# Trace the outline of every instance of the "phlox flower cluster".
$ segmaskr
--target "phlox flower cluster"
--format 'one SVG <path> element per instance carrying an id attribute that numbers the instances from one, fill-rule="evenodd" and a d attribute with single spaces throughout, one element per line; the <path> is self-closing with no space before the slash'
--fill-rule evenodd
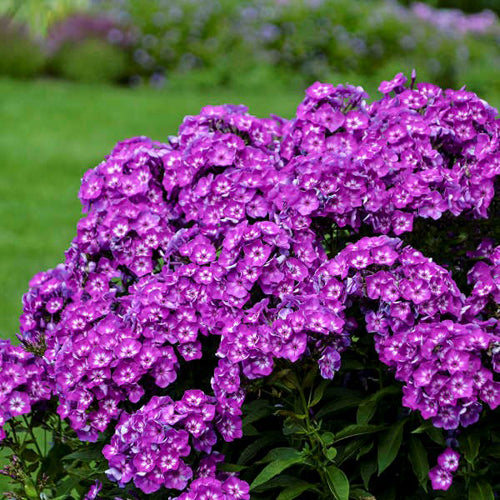
<path id="1" fill-rule="evenodd" d="M 468 256 L 472 258 L 480 259 L 472 268 L 468 275 L 468 283 L 473 286 L 472 292 L 466 301 L 466 316 L 472 317 L 480 313 L 495 304 L 500 304 L 500 246 L 494 246 L 494 241 L 485 238 L 474 252 L 469 252 Z M 500 358 L 496 349 L 492 360 L 497 368 L 500 363 Z"/>
<path id="2" fill-rule="evenodd" d="M 452 483 L 452 473 L 458 469 L 459 463 L 459 454 L 450 448 L 448 448 L 437 458 L 438 465 L 430 470 L 429 475 L 433 489 L 436 490 L 448 490 Z"/>
<path id="3" fill-rule="evenodd" d="M 296 119 L 285 124 L 281 152 L 293 184 L 283 184 L 280 188 L 284 199 L 302 215 L 328 217 L 342 227 L 348 225 L 356 229 L 368 223 L 376 233 L 399 235 L 412 230 L 415 217 L 438 219 L 447 211 L 455 216 L 470 213 L 484 218 L 494 195 L 494 179 L 500 172 L 500 158 L 498 154 L 498 124 L 495 111 L 471 92 L 446 90 L 428 83 L 406 86 L 407 78 L 400 74 L 394 80 L 379 85 L 384 98 L 367 105 L 364 100 L 367 96 L 360 87 L 316 83 L 307 90 L 305 100 L 299 105 Z"/>
<path id="4" fill-rule="evenodd" d="M 111 469 L 107 472 L 122 486 L 133 479 L 136 486 L 146 493 L 153 493 L 163 486 L 168 489 L 184 490 L 193 476 L 193 469 L 182 459 L 189 456 L 192 448 L 206 455 L 200 459 L 196 473 L 199 478 L 190 485 L 193 494 L 187 493 L 179 498 L 194 498 L 206 490 L 218 494 L 218 498 L 248 499 L 248 485 L 234 477 L 216 477 L 216 464 L 224 459 L 218 454 L 209 455 L 217 440 L 213 423 L 215 413 L 215 399 L 198 390 L 187 390 L 180 401 L 174 401 L 168 396 L 154 397 L 138 411 L 131 415 L 122 413 L 110 444 L 104 447 L 103 454 L 108 459 Z"/>
<path id="5" fill-rule="evenodd" d="M 44 363 L 37 357 L 18 346 L 12 346 L 8 340 L 0 340 L 0 440 L 5 438 L 4 424 L 11 418 L 30 413 L 34 404 L 52 398 L 52 386 L 46 375 Z"/>
<path id="6" fill-rule="evenodd" d="M 329 264 L 336 274 L 347 281 L 350 294 L 367 300 L 362 306 L 365 312 L 367 331 L 375 333 L 375 346 L 381 361 L 395 370 L 396 379 L 405 382 L 403 404 L 413 410 L 418 410 L 425 419 L 431 418 L 434 426 L 450 430 L 476 423 L 484 401 L 494 410 L 500 403 L 500 384 L 494 380 L 494 373 L 499 371 L 498 363 L 490 356 L 490 368 L 485 367 L 482 360 L 489 349 L 500 344 L 500 326 L 495 319 L 485 320 L 478 318 L 470 322 L 465 317 L 467 299 L 459 290 L 450 273 L 410 247 L 401 248 L 401 240 L 382 237 L 363 239 L 346 247 Z M 452 316 L 453 320 L 443 318 Z"/>
<path id="7" fill-rule="evenodd" d="M 20 338 L 27 348 L 41 357 L 25 354 L 33 366 L 43 367 L 43 374 L 58 402 L 58 412 L 84 440 L 94 441 L 109 427 L 115 432 L 104 452 L 110 464 L 109 477 L 122 485 L 132 482 L 145 493 L 164 488 L 178 491 L 181 499 L 216 498 L 248 498 L 248 485 L 232 474 L 217 473 L 217 464 L 223 460 L 216 445 L 241 438 L 245 381 L 270 376 L 278 358 L 294 363 L 307 358 L 316 359 L 323 378 L 332 379 L 341 366 L 341 354 L 349 347 L 356 322 L 348 315 L 353 304 L 359 305 L 381 361 L 390 367 L 404 384 L 403 404 L 448 430 L 476 422 L 484 402 L 494 409 L 499 404 L 500 392 L 493 373 L 499 370 L 499 325 L 487 312 L 499 299 L 499 248 L 485 241 L 474 256 L 483 258 L 469 272 L 472 291 L 467 297 L 459 289 L 450 272 L 393 236 L 411 232 L 414 219 L 449 216 L 487 217 L 500 167 L 498 151 L 499 123 L 489 105 L 467 91 L 446 91 L 429 84 L 408 85 L 402 74 L 380 85 L 384 98 L 367 105 L 362 88 L 315 83 L 308 91 L 293 120 L 255 118 L 242 106 L 206 106 L 199 115 L 185 118 L 177 134 L 163 143 L 140 137 L 121 142 L 101 164 L 84 175 L 79 195 L 87 215 L 78 222 L 77 233 L 62 265 L 34 277 L 23 300 Z M 324 232 L 333 228 L 373 233 L 333 255 L 327 254 Z M 211 372 L 202 389 L 183 386 L 183 369 L 190 363 L 200 363 Z"/>

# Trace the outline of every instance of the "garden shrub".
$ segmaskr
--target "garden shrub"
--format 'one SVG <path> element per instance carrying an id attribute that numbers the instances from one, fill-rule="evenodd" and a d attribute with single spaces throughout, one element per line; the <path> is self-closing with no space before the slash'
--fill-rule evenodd
<path id="1" fill-rule="evenodd" d="M 500 438 L 497 407 L 500 403 L 500 198 L 500 123 L 495 109 L 470 91 L 448 90 L 399 75 L 379 85 L 383 97 L 370 103 L 362 87 L 316 83 L 309 88 L 293 119 L 252 117 L 242 105 L 205 106 L 197 116 L 186 116 L 177 133 L 162 144 L 141 136 L 120 142 L 100 165 L 84 174 L 80 191 L 85 216 L 77 224 L 77 234 L 59 267 L 35 275 L 23 300 L 20 339 L 22 347 L 0 344 L 3 444 L 14 456 L 5 471 L 18 485 L 14 498 L 109 498 L 250 499 L 333 498 L 356 499 L 491 498 L 499 488 Z M 33 429 L 50 434 L 52 444 L 43 450 Z"/>
<path id="2" fill-rule="evenodd" d="M 76 44 L 70 43 L 64 44 L 58 51 L 56 55 L 52 58 L 51 67 L 56 74 L 64 78 L 75 81 L 89 83 L 118 83 L 124 81 L 130 73 L 130 66 L 127 54 L 121 48 L 98 39 L 87 39 Z"/>
<path id="3" fill-rule="evenodd" d="M 75 44 L 90 39 L 99 39 L 113 45 L 127 49 L 134 41 L 134 36 L 132 31 L 126 30 L 118 23 L 109 17 L 101 15 L 100 16 L 83 13 L 75 13 L 66 17 L 58 22 L 51 25 L 46 37 L 48 47 L 51 52 L 57 52 L 65 45 L 70 43 Z"/>
<path id="4" fill-rule="evenodd" d="M 41 74 L 45 64 L 46 57 L 42 48 L 41 44 L 36 42 L 29 34 L 25 27 L 14 23 L 7 18 L 0 18 L 0 75 L 16 78 L 33 78 Z"/>
<path id="5" fill-rule="evenodd" d="M 47 73 L 67 77 L 60 67 L 64 53 L 74 49 L 88 60 L 88 73 L 93 74 L 94 50 L 88 48 L 101 40 L 102 59 L 109 58 L 113 66 L 127 64 L 121 82 L 135 84 L 146 81 L 158 86 L 190 76 L 195 87 L 207 77 L 206 85 L 249 87 L 248 80 L 260 86 L 285 78 L 288 83 L 301 88 L 316 80 L 326 80 L 332 75 L 360 75 L 367 84 L 375 84 L 380 73 L 385 74 L 404 61 L 444 87 L 460 87 L 464 75 L 471 74 L 471 82 L 476 82 L 479 67 L 488 73 L 498 57 L 498 42 L 500 35 L 500 24 L 496 15 L 489 10 L 469 15 L 456 9 L 440 9 L 416 2 L 404 6 L 389 0 L 317 0 L 313 1 L 295 0 L 280 2 L 273 0 L 250 0 L 243 2 L 228 0 L 178 0 L 166 3 L 162 0 L 94 0 L 86 12 L 74 12 L 85 3 L 59 2 L 50 15 L 17 3 L 17 18 L 32 18 L 33 30 L 48 23 L 48 30 L 41 44 L 54 60 L 49 65 Z M 71 66 L 71 78 L 85 73 L 83 65 L 64 62 Z M 33 56 L 16 57 L 15 64 L 22 64 L 38 57 L 37 51 Z M 104 76 L 89 76 L 92 81 Z M 126 56 L 118 55 L 119 48 Z"/>
<path id="6" fill-rule="evenodd" d="M 131 29 L 127 29 L 107 16 L 76 13 L 52 25 L 47 34 L 45 42 L 51 55 L 50 62 L 50 70 L 55 75 L 75 81 L 86 82 L 121 83 L 127 81 L 135 71 L 131 56 L 134 35 Z"/>

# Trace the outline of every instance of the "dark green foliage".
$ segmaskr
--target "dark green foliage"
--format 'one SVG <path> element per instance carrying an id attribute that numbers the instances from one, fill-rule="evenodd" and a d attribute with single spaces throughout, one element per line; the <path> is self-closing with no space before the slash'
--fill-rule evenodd
<path id="1" fill-rule="evenodd" d="M 243 443 L 236 449 L 229 447 L 224 451 L 229 462 L 241 464 L 240 477 L 252 484 L 253 498 L 346 499 L 400 499 L 419 500 L 432 499 L 449 500 L 463 498 L 493 498 L 490 493 L 498 491 L 500 480 L 500 468 L 495 457 L 500 457 L 500 442 L 499 425 L 491 412 L 485 411 L 478 425 L 451 433 L 433 427 L 431 423 L 401 407 L 401 388 L 382 364 L 368 362 L 374 358 L 370 341 L 357 340 L 354 352 L 344 354 L 343 367 L 332 382 L 323 383 L 313 363 L 299 367 L 286 363 L 266 380 L 253 382 L 253 394 L 244 407 L 245 421 Z M 427 474 L 449 439 L 458 439 L 463 465 L 457 474 L 453 485 L 448 492 L 432 491 Z"/>

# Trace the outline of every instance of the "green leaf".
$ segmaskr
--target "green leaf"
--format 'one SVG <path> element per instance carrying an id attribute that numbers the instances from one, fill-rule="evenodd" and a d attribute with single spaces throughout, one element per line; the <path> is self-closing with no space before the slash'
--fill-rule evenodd
<path id="1" fill-rule="evenodd" d="M 243 428 L 247 425 L 255 422 L 267 416 L 271 415 L 274 410 L 268 400 L 255 400 L 243 406 L 243 412 L 245 416 L 242 421 Z"/>
<path id="2" fill-rule="evenodd" d="M 480 444 L 480 440 L 478 436 L 474 434 L 468 433 L 464 438 L 460 440 L 462 445 L 461 447 L 463 451 L 463 455 L 466 460 L 469 464 L 473 465 L 475 460 L 479 453 Z"/>
<path id="3" fill-rule="evenodd" d="M 378 402 L 384 397 L 389 395 L 398 394 L 400 393 L 400 388 L 393 386 L 389 386 L 378 391 L 362 401 L 358 408 L 357 415 L 357 423 L 361 425 L 366 424 L 372 419 L 376 412 Z"/>
<path id="4" fill-rule="evenodd" d="M 260 462 L 263 463 L 270 462 L 276 460 L 287 460 L 291 458 L 294 458 L 298 456 L 302 456 L 302 453 L 294 448 L 288 447 L 278 447 L 270 451 Z"/>
<path id="5" fill-rule="evenodd" d="M 38 499 L 39 495 L 37 494 L 37 490 L 35 486 L 31 480 L 28 480 L 24 485 L 24 490 L 27 496 L 27 498 L 32 499 Z"/>
<path id="6" fill-rule="evenodd" d="M 349 425 L 337 433 L 335 435 L 335 442 L 348 438 L 356 436 L 375 433 L 380 431 L 386 429 L 386 426 L 380 425 L 361 425 L 353 424 Z"/>
<path id="7" fill-rule="evenodd" d="M 360 404 L 358 408 L 356 417 L 356 421 L 358 425 L 363 425 L 368 424 L 375 414 L 376 413 L 377 405 L 376 401 L 370 400 L 372 401 L 366 401 Z"/>
<path id="8" fill-rule="evenodd" d="M 272 489 L 278 489 L 278 491 L 282 491 L 286 488 L 296 484 L 298 482 L 302 482 L 303 480 L 295 476 L 284 473 L 275 477 L 263 484 L 255 488 L 255 494 L 260 494 L 265 491 L 268 491 Z M 252 493 L 251 498 L 253 499 L 254 495 Z"/>
<path id="9" fill-rule="evenodd" d="M 377 464 L 375 460 L 370 460 L 361 462 L 360 471 L 364 486 L 367 489 L 369 489 L 369 483 L 371 478 L 377 469 Z"/>
<path id="10" fill-rule="evenodd" d="M 278 496 L 276 500 L 292 500 L 296 498 L 306 491 L 314 490 L 312 491 L 318 491 L 315 485 L 302 480 L 298 480 L 292 484 L 287 486 Z"/>
<path id="11" fill-rule="evenodd" d="M 329 446 L 332 444 L 333 444 L 335 437 L 333 433 L 331 432 L 324 432 L 320 437 L 322 442 L 325 446 Z"/>
<path id="12" fill-rule="evenodd" d="M 317 374 L 319 370 L 318 369 L 318 365 L 315 363 L 310 369 L 309 368 L 305 377 L 302 382 L 302 387 L 305 389 L 314 385 L 315 385 L 314 382 Z"/>
<path id="13" fill-rule="evenodd" d="M 433 428 L 434 427 L 431 421 L 429 420 L 425 421 L 420 425 L 420 426 L 410 432 L 413 434 L 418 434 L 426 432 L 429 428 Z"/>
<path id="14" fill-rule="evenodd" d="M 251 424 L 248 424 L 244 426 L 243 425 L 242 430 L 244 436 L 256 436 L 260 435 L 260 433 L 255 426 Z"/>
<path id="15" fill-rule="evenodd" d="M 313 397 L 308 406 L 312 407 L 319 403 L 321 400 L 324 394 L 325 390 L 328 386 L 330 382 L 329 380 L 322 380 L 324 381 L 320 382 L 316 389 L 315 389 Z"/>
<path id="16" fill-rule="evenodd" d="M 265 483 L 293 465 L 302 461 L 303 457 L 302 453 L 293 448 L 277 448 L 269 453 L 264 460 L 266 462 L 271 461 L 256 477 L 250 486 L 250 489 L 254 489 L 259 486 Z"/>
<path id="17" fill-rule="evenodd" d="M 70 452 L 71 452 L 71 448 L 66 444 L 60 442 L 56 442 L 52 447 L 44 458 L 42 462 L 42 471 L 50 477 L 60 477 L 60 474 L 64 474 L 64 466 L 62 461 L 64 456 Z"/>
<path id="18" fill-rule="evenodd" d="M 299 434 L 303 434 L 304 432 L 304 427 L 296 421 L 291 418 L 286 418 L 283 424 L 283 435 L 288 436 L 288 435 Z"/>
<path id="19" fill-rule="evenodd" d="M 434 426 L 431 420 L 425 420 L 420 426 L 410 432 L 413 434 L 418 434 L 425 433 L 432 441 L 441 446 L 445 446 L 445 441 L 442 430 Z"/>
<path id="20" fill-rule="evenodd" d="M 429 467 L 427 452 L 420 439 L 417 438 L 411 435 L 409 445 L 409 459 L 415 475 L 423 489 L 427 492 L 427 488 Z"/>
<path id="21" fill-rule="evenodd" d="M 39 467 L 41 465 L 37 462 L 35 462 L 28 465 L 27 470 L 28 472 L 32 473 L 36 471 Z"/>
<path id="22" fill-rule="evenodd" d="M 349 500 L 349 482 L 346 476 L 342 470 L 332 465 L 326 468 L 328 485 L 330 489 L 336 500 Z"/>
<path id="23" fill-rule="evenodd" d="M 373 440 L 362 447 L 359 451 L 356 457 L 356 459 L 358 462 L 360 458 L 364 456 L 368 453 L 370 452 L 374 445 Z"/>
<path id="24" fill-rule="evenodd" d="M 245 448 L 244 448 L 238 458 L 238 464 L 246 464 L 251 460 L 263 449 L 278 441 L 280 436 L 273 432 L 266 434 L 254 441 Z"/>
<path id="25" fill-rule="evenodd" d="M 331 447 L 327 449 L 325 455 L 328 460 L 333 461 L 337 455 L 337 449 L 332 447 Z"/>
<path id="26" fill-rule="evenodd" d="M 469 497 L 468 495 L 469 500 L 494 500 L 494 494 L 492 488 L 490 484 L 484 481 L 480 481 L 473 483 L 469 490 Z"/>
<path id="27" fill-rule="evenodd" d="M 378 476 L 393 462 L 397 455 L 402 442 L 403 433 L 403 429 L 407 419 L 403 419 L 390 428 L 380 437 L 378 451 Z"/>
<path id="28" fill-rule="evenodd" d="M 318 419 L 335 412 L 351 408 L 358 406 L 360 402 L 360 398 L 354 396 L 352 397 L 348 397 L 338 400 L 332 402 L 327 404 L 320 409 L 316 415 Z"/>
<path id="29" fill-rule="evenodd" d="M 62 457 L 62 460 L 79 460 L 85 462 L 89 462 L 95 460 L 104 460 L 102 453 L 103 443 L 97 443 L 94 445 L 89 445 L 79 450 Z"/>
<path id="30" fill-rule="evenodd" d="M 57 499 L 66 499 L 73 489 L 78 485 L 80 481 L 80 477 L 70 476 L 66 476 L 56 485 Z"/>
<path id="31" fill-rule="evenodd" d="M 289 368 L 286 368 L 276 373 L 273 377 L 271 383 L 275 386 L 279 387 L 286 391 L 291 392 L 295 390 L 301 386 L 296 374 Z"/>
<path id="32" fill-rule="evenodd" d="M 34 462 L 38 460 L 39 460 L 39 456 L 34 450 L 27 448 L 22 452 L 21 456 L 24 460 L 28 462 Z"/>
<path id="33" fill-rule="evenodd" d="M 355 499 L 356 500 L 376 500 L 375 497 L 368 492 L 359 488 L 350 491 L 350 497 Z"/>
<path id="34" fill-rule="evenodd" d="M 441 429 L 434 427 L 431 423 L 431 426 L 425 430 L 425 432 L 432 441 L 441 446 L 445 446 L 445 439 L 443 435 L 443 433 Z"/>
<path id="35" fill-rule="evenodd" d="M 339 466 L 346 461 L 354 457 L 361 448 L 365 445 L 367 441 L 367 437 L 363 437 L 359 439 L 354 439 L 350 440 L 347 444 L 339 448 L 339 454 L 336 460 L 336 464 Z"/>
<path id="36" fill-rule="evenodd" d="M 218 469 L 219 469 L 226 472 L 239 472 L 247 468 L 247 466 L 238 464 L 225 463 L 221 463 L 223 464 L 218 465 Z"/>

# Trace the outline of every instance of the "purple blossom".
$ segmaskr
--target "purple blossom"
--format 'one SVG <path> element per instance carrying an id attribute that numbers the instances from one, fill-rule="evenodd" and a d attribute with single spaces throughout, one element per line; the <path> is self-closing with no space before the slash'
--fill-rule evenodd
<path id="1" fill-rule="evenodd" d="M 405 76 L 400 74 L 380 87 L 385 97 L 368 105 L 362 88 L 316 83 L 310 87 L 293 120 L 254 118 L 241 106 L 206 106 L 197 116 L 185 117 L 177 136 L 163 144 L 141 137 L 120 142 L 106 159 L 83 177 L 80 196 L 86 215 L 78 224 L 76 236 L 60 267 L 34 277 L 24 298 L 20 339 L 41 356 L 37 357 L 4 343 L 1 354 L 0 401 L 4 401 L 0 422 L 27 412 L 36 401 L 57 396 L 59 417 L 67 419 L 81 440 L 96 440 L 107 428 L 115 431 L 103 453 L 109 463 L 108 476 L 122 486 L 132 482 L 146 494 L 165 488 L 178 490 L 181 498 L 249 498 L 248 485 L 234 476 L 216 472 L 222 459 L 215 447 L 242 437 L 242 406 L 245 398 L 244 381 L 268 377 L 280 359 L 293 363 L 316 358 L 322 378 L 333 379 L 350 344 L 353 322 L 348 309 L 356 304 L 364 315 L 366 332 L 373 335 L 378 357 L 403 384 L 403 404 L 437 426 L 449 430 L 475 423 L 485 404 L 494 409 L 500 405 L 500 384 L 494 379 L 500 368 L 500 337 L 497 319 L 488 317 L 489 306 L 500 302 L 500 247 L 486 240 L 470 258 L 482 258 L 469 271 L 470 295 L 462 293 L 450 272 L 394 236 L 410 232 L 416 219 L 447 216 L 487 217 L 500 167 L 497 142 L 499 126 L 495 111 L 471 92 L 444 90 L 426 83 L 407 89 Z M 172 383 L 182 380 L 184 364 L 209 357 L 216 361 L 208 393 L 189 387 L 178 402 L 168 396 Z M 353 238 L 361 228 L 373 236 L 359 239 L 332 255 L 326 252 L 325 235 L 316 229 L 318 220 L 344 230 Z M 452 480 L 454 454 L 450 451 L 430 473 L 434 489 L 448 489 Z M 130 414 L 124 408 L 139 408 Z"/>
<path id="2" fill-rule="evenodd" d="M 431 480 L 433 490 L 448 490 L 452 483 L 453 479 L 451 473 L 445 470 L 440 467 L 433 467 L 429 472 L 429 477 Z"/>
<path id="3" fill-rule="evenodd" d="M 53 383 L 47 375 L 46 368 L 41 359 L 26 351 L 22 347 L 13 345 L 7 340 L 0 340 L 0 402 L 1 406 L 0 415 L 0 441 L 6 436 L 2 426 L 12 418 L 30 413 L 32 406 L 41 401 L 51 399 L 53 390 Z"/>

